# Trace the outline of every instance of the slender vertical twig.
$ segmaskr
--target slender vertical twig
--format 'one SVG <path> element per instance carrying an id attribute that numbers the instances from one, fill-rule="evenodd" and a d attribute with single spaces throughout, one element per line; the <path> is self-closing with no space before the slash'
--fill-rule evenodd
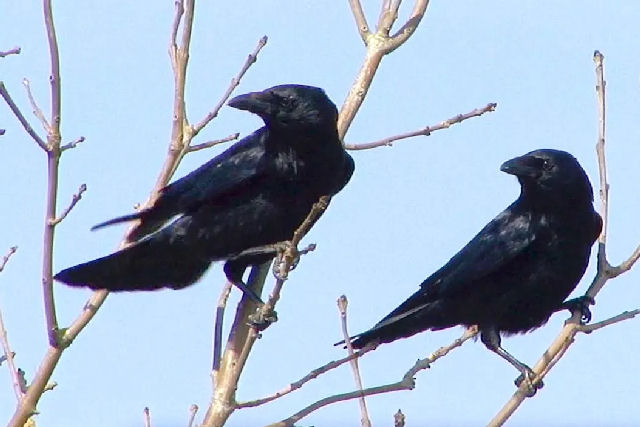
<path id="1" fill-rule="evenodd" d="M 348 301 L 345 295 L 343 295 L 338 298 L 337 303 L 340 315 L 342 332 L 348 355 L 353 356 L 355 354 L 348 331 L 347 314 Z M 358 399 L 361 413 L 361 425 L 364 427 L 371 427 L 371 422 L 369 417 L 365 397 L 361 395 Z M 362 391 L 363 387 L 357 359 L 355 358 L 350 361 L 350 364 L 356 385 L 358 390 Z"/>
<path id="2" fill-rule="evenodd" d="M 4 356 L 3 357 L 7 364 L 12 382 L 13 387 L 17 402 L 18 402 L 22 399 L 23 393 L 22 380 L 18 370 L 14 362 L 14 358 L 15 354 L 12 350 L 9 342 L 7 332 L 5 328 L 1 311 L 0 312 L 0 342 L 2 346 Z M 17 248 L 18 247 L 14 246 L 9 249 L 6 255 L 4 255 L 0 261 L 0 273 L 4 269 L 12 255 L 16 252 Z"/>

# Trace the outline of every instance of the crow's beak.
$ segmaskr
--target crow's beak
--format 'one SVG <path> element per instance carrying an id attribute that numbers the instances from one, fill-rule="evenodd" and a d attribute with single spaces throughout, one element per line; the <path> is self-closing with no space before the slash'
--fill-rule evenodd
<path id="1" fill-rule="evenodd" d="M 253 92 L 241 95 L 235 97 L 228 102 L 228 105 L 237 109 L 249 111 L 259 115 L 267 115 L 271 112 L 273 95 L 268 92 Z"/>
<path id="2" fill-rule="evenodd" d="M 501 165 L 500 170 L 506 173 L 520 177 L 536 178 L 540 176 L 539 160 L 531 156 L 526 155 L 524 156 L 514 158 L 505 162 Z"/>

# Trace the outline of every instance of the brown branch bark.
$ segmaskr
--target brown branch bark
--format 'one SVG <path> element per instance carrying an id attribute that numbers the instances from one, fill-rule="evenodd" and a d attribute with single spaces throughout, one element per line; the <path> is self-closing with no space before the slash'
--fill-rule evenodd
<path id="1" fill-rule="evenodd" d="M 495 103 L 490 103 L 483 107 L 475 109 L 467 113 L 457 115 L 432 126 L 428 126 L 419 130 L 400 134 L 384 138 L 383 139 L 367 143 L 355 144 L 345 144 L 345 148 L 349 150 L 363 150 L 375 148 L 383 146 L 392 146 L 393 142 L 404 139 L 419 136 L 430 136 L 432 132 L 448 128 L 455 124 L 474 117 L 478 117 L 486 113 L 495 111 L 497 104 Z"/>
<path id="2" fill-rule="evenodd" d="M 601 214 L 603 221 L 602 231 L 598 241 L 597 272 L 586 294 L 594 299 L 608 280 L 630 269 L 638 258 L 637 253 L 640 249 L 636 249 L 632 255 L 618 267 L 612 267 L 608 261 L 606 255 L 608 215 L 608 195 L 609 185 L 607 175 L 605 152 L 605 92 L 606 84 L 604 79 L 603 56 L 600 52 L 596 51 L 594 57 L 596 80 L 596 91 L 598 115 L 598 135 L 596 147 L 599 167 Z M 564 327 L 533 368 L 535 376 L 532 380 L 533 384 L 541 381 L 566 352 L 574 341 L 576 335 L 580 332 L 589 333 L 601 328 L 633 317 L 640 313 L 638 310 L 631 310 L 592 325 L 580 325 L 580 313 L 574 313 L 571 318 L 566 321 Z M 518 408 L 527 397 L 527 384 L 523 384 L 519 388 L 497 413 L 488 425 L 494 427 L 503 425 Z"/>
<path id="3" fill-rule="evenodd" d="M 325 406 L 338 402 L 366 396 L 404 390 L 412 390 L 415 386 L 415 375 L 419 372 L 429 368 L 432 363 L 445 356 L 454 349 L 459 347 L 471 338 L 477 335 L 478 331 L 477 326 L 473 326 L 464 331 L 462 336 L 455 340 L 450 344 L 437 350 L 428 357 L 424 359 L 420 359 L 403 375 L 402 379 L 396 382 L 380 386 L 373 387 L 342 394 L 338 394 L 321 399 L 317 401 L 287 418 L 279 422 L 271 424 L 267 427 L 288 427 L 317 410 Z"/>

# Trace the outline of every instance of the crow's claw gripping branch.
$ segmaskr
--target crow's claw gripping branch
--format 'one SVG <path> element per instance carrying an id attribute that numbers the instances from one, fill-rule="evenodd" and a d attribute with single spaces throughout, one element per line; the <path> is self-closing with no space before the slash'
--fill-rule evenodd
<path id="1" fill-rule="evenodd" d="M 262 308 L 253 313 L 248 318 L 250 326 L 255 328 L 259 331 L 263 331 L 273 323 L 274 323 L 278 320 L 277 311 L 273 310 L 266 311 Z"/>
<path id="2" fill-rule="evenodd" d="M 590 322 L 592 318 L 592 314 L 588 306 L 596 304 L 594 298 L 588 295 L 584 295 L 573 299 L 565 301 L 560 307 L 559 310 L 568 310 L 573 313 L 578 312 L 581 314 L 581 323 L 585 324 Z"/>
<path id="3" fill-rule="evenodd" d="M 536 394 L 537 390 L 543 388 L 544 384 L 542 380 L 540 380 L 534 384 L 533 381 L 536 375 L 531 369 L 526 370 L 528 371 L 522 373 L 514 382 L 517 387 L 521 387 L 520 386 L 525 380 L 528 387 L 528 391 L 526 395 L 528 397 L 532 397 Z"/>

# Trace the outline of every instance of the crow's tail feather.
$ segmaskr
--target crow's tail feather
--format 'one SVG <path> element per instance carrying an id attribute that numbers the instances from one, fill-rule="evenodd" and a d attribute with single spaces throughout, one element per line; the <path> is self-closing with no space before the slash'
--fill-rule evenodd
<path id="1" fill-rule="evenodd" d="M 125 215 L 108 220 L 93 226 L 91 229 L 93 231 L 107 226 L 130 221 L 136 220 L 142 218 L 142 212 L 138 212 L 131 214 Z"/>
<path id="2" fill-rule="evenodd" d="M 110 291 L 125 291 L 154 290 L 164 288 L 180 289 L 190 285 L 199 279 L 209 267 L 211 260 L 205 256 L 200 256 L 195 250 L 188 250 L 185 245 L 165 242 L 158 242 L 152 238 L 148 238 L 129 247 L 101 258 L 97 259 L 65 269 L 55 275 L 54 279 L 73 287 L 88 287 L 92 289 L 106 289 Z"/>

